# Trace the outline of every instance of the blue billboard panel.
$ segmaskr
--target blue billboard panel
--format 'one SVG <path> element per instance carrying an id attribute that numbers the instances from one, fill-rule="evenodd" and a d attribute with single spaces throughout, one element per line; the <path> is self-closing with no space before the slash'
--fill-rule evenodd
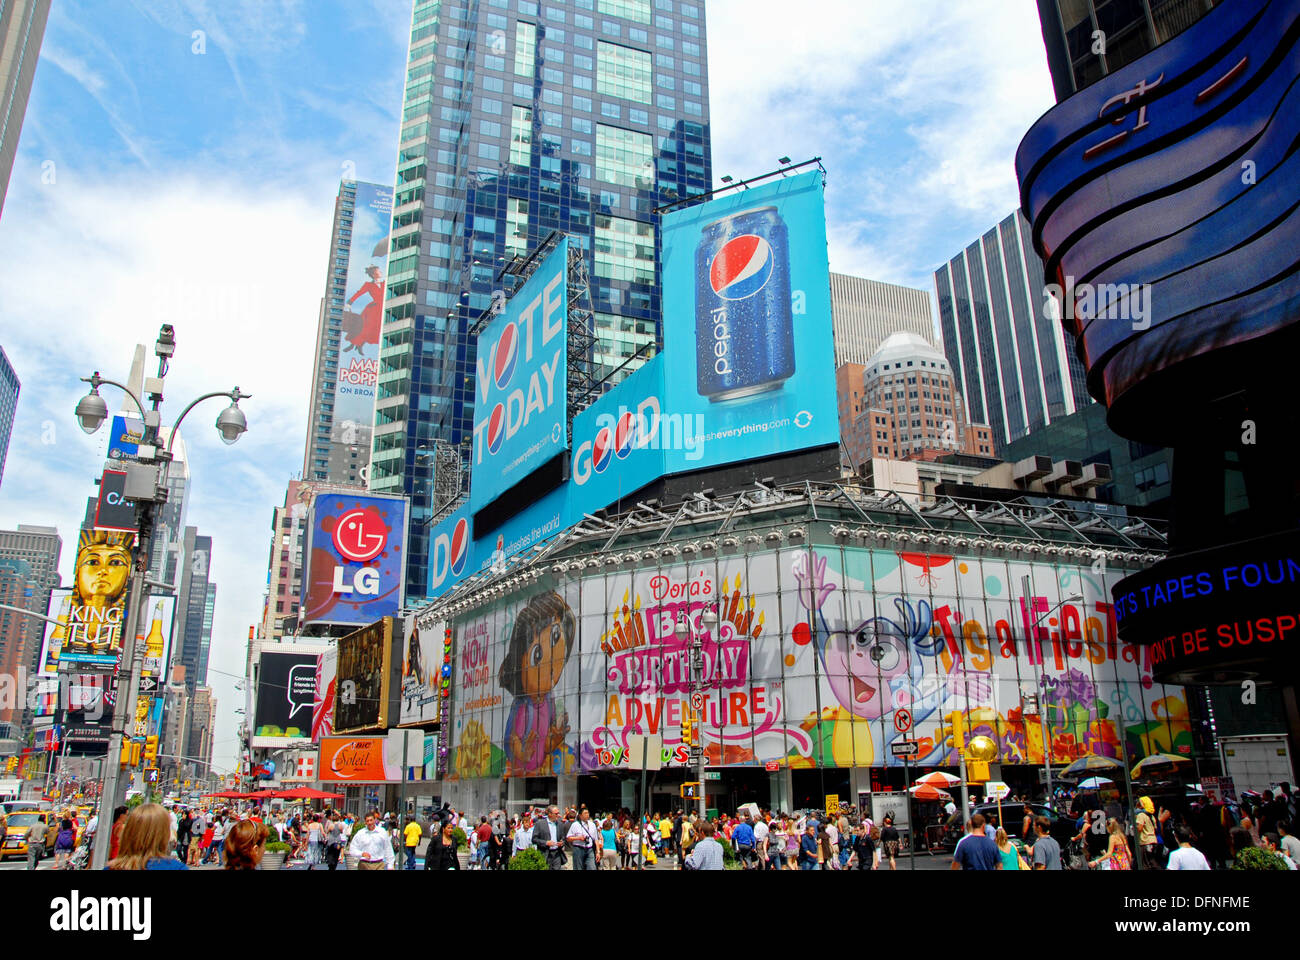
<path id="1" fill-rule="evenodd" d="M 124 415 L 116 415 L 112 418 L 108 449 L 108 459 L 118 461 L 135 461 L 138 457 L 138 448 L 143 438 L 144 425 L 142 420 Z"/>
<path id="2" fill-rule="evenodd" d="M 431 532 L 430 541 L 428 597 L 435 597 L 450 589 L 475 570 L 471 563 L 473 551 L 471 524 L 471 511 L 467 503 L 443 518 Z"/>
<path id="3" fill-rule="evenodd" d="M 664 359 L 662 355 L 652 359 L 574 419 L 571 480 L 573 512 L 577 516 L 615 504 L 665 473 L 663 440 L 679 434 L 680 423 L 665 423 L 664 401 L 665 387 Z"/>
<path id="4" fill-rule="evenodd" d="M 397 614 L 404 604 L 405 549 L 407 540 L 407 502 L 405 498 L 376 495 L 319 494 L 312 504 L 305 555 L 299 623 L 363 626 Z"/>
<path id="5" fill-rule="evenodd" d="M 665 378 L 664 423 L 681 425 L 676 435 L 662 438 L 666 473 L 676 473 L 836 443 L 838 438 L 826 231 L 821 173 L 815 170 L 665 215 L 662 232 L 664 354 L 675 375 Z"/>
<path id="6" fill-rule="evenodd" d="M 567 283 L 568 239 L 564 238 L 523 286 L 511 298 L 503 314 L 491 322 L 477 338 L 471 501 L 475 513 L 567 448 Z"/>

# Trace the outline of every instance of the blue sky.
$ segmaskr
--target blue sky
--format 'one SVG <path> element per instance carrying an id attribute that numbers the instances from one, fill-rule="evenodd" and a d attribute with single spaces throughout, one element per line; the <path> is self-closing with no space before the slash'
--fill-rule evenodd
<path id="1" fill-rule="evenodd" d="M 241 697 L 228 674 L 242 674 L 246 628 L 260 618 L 273 510 L 301 463 L 314 337 L 335 192 L 341 176 L 390 182 L 394 170 L 410 0 L 54 0 L 0 227 L 0 339 L 24 383 L 0 497 L 0 525 L 57 524 L 64 538 L 63 578 L 69 579 L 77 527 L 105 453 L 104 435 L 84 436 L 71 414 L 90 370 L 125 378 L 135 342 L 153 343 L 160 322 L 175 324 L 178 342 L 164 413 L 168 422 L 192 396 L 237 384 L 248 393 L 249 433 L 235 447 L 223 447 L 210 426 L 222 405 L 213 400 L 186 419 L 194 486 L 188 522 L 214 537 L 213 577 L 219 586 L 210 677 L 219 701 L 217 766 L 233 758 Z M 768 171 L 779 156 L 825 158 L 831 269 L 932 290 L 932 270 L 1017 205 L 1012 156 L 1022 134 L 1053 102 L 1033 0 L 812 0 L 804 5 L 751 0 L 707 0 L 714 171 L 739 178 Z"/>

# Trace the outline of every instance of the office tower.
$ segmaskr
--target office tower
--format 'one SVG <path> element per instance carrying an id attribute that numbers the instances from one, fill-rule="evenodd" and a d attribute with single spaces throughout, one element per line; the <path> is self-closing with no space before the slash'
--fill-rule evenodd
<path id="1" fill-rule="evenodd" d="M 361 181 L 343 180 L 336 198 L 328 256 L 324 296 L 320 300 L 311 399 L 302 472 L 302 477 L 363 484 L 369 460 L 374 413 L 374 394 L 385 281 L 384 276 L 392 209 L 393 187 Z"/>
<path id="2" fill-rule="evenodd" d="M 178 592 L 173 642 L 172 666 L 178 664 L 185 666 L 186 686 L 192 697 L 196 688 L 206 683 L 206 650 L 210 640 L 210 619 L 207 614 L 209 599 L 209 580 L 212 546 L 212 537 L 198 534 L 194 526 L 184 528 L 184 564 Z"/>
<path id="3" fill-rule="evenodd" d="M 854 425 L 854 453 L 866 455 L 854 462 L 855 469 L 869 457 L 884 457 L 898 460 L 927 459 L 960 452 L 989 458 L 993 453 L 989 426 L 968 419 L 966 408 L 946 357 L 918 334 L 902 332 L 889 335 L 863 368 L 859 409 Z"/>
<path id="4" fill-rule="evenodd" d="M 170 671 L 169 682 L 163 691 L 166 699 L 160 736 L 161 752 L 168 758 L 162 765 L 165 770 L 169 768 L 176 771 L 172 776 L 182 773 L 192 770 L 192 764 L 184 758 L 191 713 L 191 702 L 185 683 L 185 667 L 176 664 Z"/>
<path id="5" fill-rule="evenodd" d="M 896 332 L 911 332 L 931 343 L 935 342 L 930 295 L 928 291 L 831 272 L 830 276 L 835 362 L 837 367 L 843 364 L 865 364 L 887 337 Z"/>
<path id="6" fill-rule="evenodd" d="M 943 349 L 952 366 L 971 421 L 990 425 L 996 450 L 1000 455 L 1003 445 L 1092 402 L 1087 392 L 1082 365 L 1065 339 L 1061 324 L 1047 312 L 1042 263 L 1031 247 L 1028 224 L 1017 210 L 934 272 Z"/>
<path id="7" fill-rule="evenodd" d="M 31 566 L 27 575 L 34 584 L 32 595 L 17 605 L 44 615 L 48 610 L 51 590 L 60 584 L 58 569 L 62 546 L 61 538 L 55 527 L 20 524 L 15 531 L 0 531 L 0 559 L 20 560 Z M 14 667 L 23 666 L 29 675 L 34 675 L 44 635 L 44 623 L 40 620 L 15 614 L 4 614 L 15 619 L 5 621 L 11 626 L 3 632 L 8 639 L 6 662 L 12 661 Z M 0 600 L 9 604 L 14 601 Z"/>
<path id="8" fill-rule="evenodd" d="M 38 600 L 42 585 L 35 577 L 32 564 L 27 560 L 11 556 L 0 556 L 0 605 L 16 607 L 42 613 L 46 609 Z M 0 607 L 0 676 L 14 678 L 26 676 L 28 645 L 27 636 L 33 624 L 39 626 L 42 621 L 35 621 L 19 612 Z M 22 726 L 25 689 L 15 684 L 13 697 L 0 699 L 0 740 L 16 735 L 15 728 Z"/>
<path id="9" fill-rule="evenodd" d="M 217 703 L 210 687 L 202 685 L 196 687 L 187 675 L 185 685 L 189 692 L 189 719 L 185 742 L 184 754 L 194 766 L 198 777 L 206 777 L 210 767 Z"/>
<path id="10" fill-rule="evenodd" d="M 209 582 L 203 608 L 201 635 L 197 661 L 197 669 L 200 676 L 207 677 L 216 599 L 217 588 L 216 584 Z"/>
<path id="11" fill-rule="evenodd" d="M 1127 65 L 1196 22 L 1220 0 L 1038 0 L 1039 16 L 1056 98 L 1059 102 L 1098 79 Z"/>
<path id="12" fill-rule="evenodd" d="M 0 3 L 0 214 L 3 207 L 47 20 L 51 4 L 50 0 L 6 0 Z"/>
<path id="13" fill-rule="evenodd" d="M 657 205 L 704 191 L 712 184 L 704 4 L 669 0 L 484 0 L 460 5 L 418 0 L 414 7 L 396 180 L 369 488 L 376 492 L 409 494 L 412 503 L 406 588 L 408 599 L 425 595 L 433 485 L 429 456 L 438 440 L 457 447 L 472 435 L 476 346 L 468 330 L 489 310 L 495 290 L 514 290 L 501 269 L 557 231 L 568 234 L 585 259 L 595 320 L 594 375 L 614 383 L 637 365 L 626 361 L 660 341 Z"/>
<path id="14" fill-rule="evenodd" d="M 19 379 L 2 347 L 0 347 L 0 483 L 3 483 L 3 474 L 16 413 L 16 406 L 21 386 Z"/>

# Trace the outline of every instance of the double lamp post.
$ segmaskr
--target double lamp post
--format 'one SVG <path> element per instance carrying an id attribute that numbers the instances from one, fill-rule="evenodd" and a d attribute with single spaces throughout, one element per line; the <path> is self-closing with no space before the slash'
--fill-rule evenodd
<path id="1" fill-rule="evenodd" d="M 215 397 L 228 397 L 231 402 L 218 416 L 215 425 L 224 444 L 234 444 L 247 429 L 247 420 L 237 404 L 249 396 L 236 387 L 230 390 L 206 393 L 194 399 L 181 411 L 163 445 L 160 408 L 163 398 L 164 379 L 175 350 L 174 328 L 169 324 L 162 325 L 154 350 L 159 362 L 157 376 L 144 379 L 143 392 L 150 399 L 148 408 L 127 385 L 101 377 L 97 371 L 82 381 L 90 384 L 90 392 L 77 403 L 76 416 L 83 432 L 94 434 L 108 416 L 108 406 L 98 392 L 105 383 L 123 390 L 135 404 L 144 425 L 135 460 L 124 464 L 126 475 L 124 498 L 135 502 L 138 525 L 138 536 L 128 595 L 125 631 L 121 635 L 122 645 L 115 704 L 99 808 L 99 826 L 95 838 L 94 863 L 107 863 L 111 834 L 112 814 L 122 797 L 121 759 L 128 723 L 133 721 L 143 668 L 145 644 L 136 637 L 150 585 L 172 591 L 173 585 L 147 580 L 157 508 L 167 501 L 169 466 L 178 429 L 188 413 L 201 402 Z"/>

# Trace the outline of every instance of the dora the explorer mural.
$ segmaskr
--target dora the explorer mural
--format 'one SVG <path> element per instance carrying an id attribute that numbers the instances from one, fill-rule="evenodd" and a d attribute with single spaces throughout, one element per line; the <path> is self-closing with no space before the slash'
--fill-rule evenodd
<path id="1" fill-rule="evenodd" d="M 561 595 L 550 591 L 532 596 L 513 616 L 501 610 L 464 625 L 459 644 L 460 681 L 458 694 L 465 699 L 458 710 L 463 721 L 457 723 L 459 739 L 453 759 L 453 778 L 546 776 L 575 772 L 575 754 L 569 741 L 570 717 L 556 691 L 570 658 L 576 656 L 576 616 Z M 511 698 L 508 710 L 502 710 L 507 695 Z"/>

